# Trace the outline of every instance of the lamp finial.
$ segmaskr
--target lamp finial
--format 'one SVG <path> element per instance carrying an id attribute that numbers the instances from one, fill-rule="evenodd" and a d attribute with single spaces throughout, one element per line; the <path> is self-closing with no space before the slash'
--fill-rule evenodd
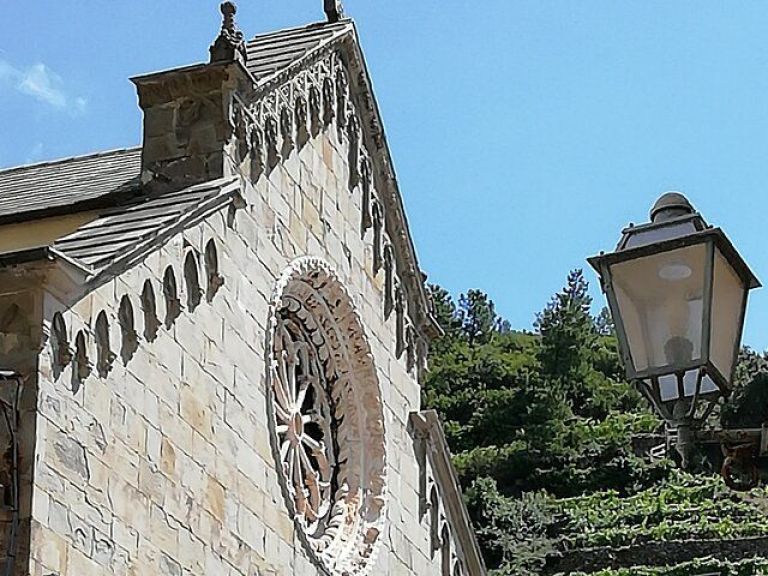
<path id="1" fill-rule="evenodd" d="M 650 217 L 652 222 L 660 222 L 686 215 L 693 214 L 695 211 L 692 205 L 682 193 L 674 191 L 663 194 L 656 202 L 650 212 Z"/>

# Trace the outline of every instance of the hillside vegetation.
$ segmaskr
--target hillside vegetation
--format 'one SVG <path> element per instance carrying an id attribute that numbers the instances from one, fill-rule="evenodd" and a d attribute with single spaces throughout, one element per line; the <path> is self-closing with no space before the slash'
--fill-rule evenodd
<path id="1" fill-rule="evenodd" d="M 754 558 L 753 547 L 768 546 L 768 517 L 765 491 L 758 489 L 747 495 L 730 492 L 702 456 L 692 474 L 680 472 L 672 461 L 635 454 L 632 438 L 664 430 L 646 402 L 623 377 L 609 313 L 591 316 L 591 303 L 581 270 L 570 273 L 565 286 L 536 317 L 533 332 L 514 331 L 497 313 L 488 295 L 472 289 L 455 302 L 443 288 L 431 287 L 435 311 L 446 335 L 433 345 L 423 403 L 440 413 L 486 563 L 494 576 L 570 573 L 601 575 L 768 574 L 768 559 Z M 719 414 L 728 425 L 758 425 L 768 418 L 766 358 L 746 350 L 739 369 L 740 388 Z M 665 542 L 674 561 L 661 553 L 649 553 Z M 700 544 L 681 546 L 682 553 L 676 553 L 675 543 L 693 541 Z"/>

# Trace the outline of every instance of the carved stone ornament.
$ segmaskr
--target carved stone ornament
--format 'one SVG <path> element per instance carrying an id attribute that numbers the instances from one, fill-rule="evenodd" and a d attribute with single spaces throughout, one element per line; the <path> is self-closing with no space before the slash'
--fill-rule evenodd
<path id="1" fill-rule="evenodd" d="M 220 9 L 223 17 L 222 26 L 219 35 L 210 48 L 210 62 L 225 62 L 237 60 L 244 62 L 247 60 L 247 53 L 243 33 L 237 29 L 235 22 L 235 15 L 237 11 L 236 5 L 230 1 L 226 1 L 221 4 Z"/>
<path id="2" fill-rule="evenodd" d="M 334 23 L 344 18 L 344 9 L 341 0 L 324 0 L 324 10 L 326 14 L 327 18 L 329 22 Z"/>
<path id="3" fill-rule="evenodd" d="M 367 231 L 373 227 L 372 254 L 373 273 L 377 274 L 385 265 L 384 245 L 390 244 L 396 250 L 409 250 L 410 242 L 407 231 L 401 226 L 391 235 L 388 211 L 398 204 L 388 200 L 387 191 L 396 187 L 392 166 L 374 164 L 370 144 L 370 135 L 372 127 L 374 140 L 381 129 L 375 115 L 364 114 L 374 108 L 373 102 L 363 102 L 362 106 L 357 105 L 358 92 L 352 91 L 350 79 L 356 78 L 342 49 L 330 48 L 308 61 L 288 79 L 258 87 L 243 100 L 235 97 L 230 119 L 232 156 L 252 182 L 256 183 L 260 177 L 268 177 L 281 162 L 302 151 L 310 139 L 332 130 L 338 137 L 338 143 L 347 147 L 349 174 L 348 186 L 350 193 L 360 192 L 361 217 L 360 228 L 361 238 L 366 239 Z M 400 259 L 391 258 L 386 290 L 393 295 L 394 277 L 398 278 L 402 290 L 412 285 L 418 271 L 408 258 Z M 398 359 L 407 347 L 405 329 L 406 320 L 412 323 L 421 337 L 424 318 L 413 318 L 403 308 L 398 315 Z M 395 309 L 395 297 L 387 296 L 384 314 L 387 319 Z M 200 113 L 199 107 L 209 103 L 202 103 L 190 109 L 190 114 Z M 363 78 L 355 81 L 355 85 L 366 82 Z"/>
<path id="4" fill-rule="evenodd" d="M 347 119 L 347 97 L 349 85 L 346 73 L 343 66 L 339 65 L 336 72 L 336 100 L 337 122 L 337 127 L 340 140 L 341 139 L 345 131 Z"/>
<path id="5" fill-rule="evenodd" d="M 301 150 L 310 138 L 308 126 L 308 112 L 306 100 L 303 96 L 296 97 L 295 106 L 295 113 L 296 133 L 297 147 Z"/>
<path id="6" fill-rule="evenodd" d="M 282 158 L 287 159 L 294 149 L 293 122 L 293 115 L 289 109 L 286 107 L 281 110 L 280 117 L 280 131 L 282 139 L 282 151 L 281 149 Z"/>
<path id="7" fill-rule="evenodd" d="M 274 169 L 279 163 L 281 159 L 278 147 L 278 128 L 277 123 L 274 118 L 271 117 L 267 119 L 265 126 L 265 136 L 267 152 L 267 165 L 270 170 Z"/>
<path id="8" fill-rule="evenodd" d="M 263 135 L 261 130 L 255 124 L 251 129 L 249 136 L 250 140 L 251 156 L 250 176 L 253 181 L 256 181 L 264 171 L 265 163 L 263 145 Z"/>
<path id="9" fill-rule="evenodd" d="M 247 158 L 250 151 L 251 141 L 249 137 L 250 124 L 245 105 L 240 102 L 238 98 L 233 100 L 232 110 L 231 127 L 236 138 L 237 146 L 238 161 L 243 161 Z"/>
<path id="10" fill-rule="evenodd" d="M 326 126 L 330 125 L 334 120 L 336 112 L 334 108 L 334 101 L 335 97 L 333 83 L 330 78 L 325 78 L 323 82 L 323 121 Z"/>
<path id="11" fill-rule="evenodd" d="M 309 93 L 310 125 L 310 131 L 312 136 L 315 137 L 320 133 L 322 124 L 321 111 L 321 99 L 320 90 L 315 86 L 311 86 Z"/>
<path id="12" fill-rule="evenodd" d="M 360 169 L 360 177 L 362 184 L 361 213 L 361 232 L 364 237 L 366 231 L 373 225 L 371 212 L 372 180 L 372 172 L 370 160 L 364 157 L 361 162 Z"/>
<path id="13" fill-rule="evenodd" d="M 292 262 L 278 281 L 271 308 L 267 362 L 270 420 L 274 452 L 287 505 L 293 515 L 303 541 L 314 558 L 330 574 L 344 576 L 363 575 L 371 563 L 385 521 L 386 461 L 383 405 L 372 354 L 360 318 L 348 293 L 331 267 L 320 259 L 304 257 Z"/>
<path id="14" fill-rule="evenodd" d="M 360 125 L 356 114 L 352 112 L 347 123 L 347 135 L 349 143 L 348 159 L 349 171 L 349 180 L 348 184 L 350 189 L 356 188 L 360 181 Z"/>

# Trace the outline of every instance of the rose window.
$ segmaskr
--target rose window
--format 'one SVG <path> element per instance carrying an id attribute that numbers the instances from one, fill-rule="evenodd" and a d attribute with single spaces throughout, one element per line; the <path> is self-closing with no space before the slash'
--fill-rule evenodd
<path id="1" fill-rule="evenodd" d="M 347 575 L 362 574 L 371 562 L 384 520 L 386 454 L 381 396 L 372 355 L 361 323 L 350 297 L 330 266 L 318 259 L 302 258 L 293 263 L 279 281 L 270 317 L 269 370 L 273 449 L 287 506 L 293 515 L 301 536 L 313 559 L 332 574 Z"/>
<path id="2" fill-rule="evenodd" d="M 333 471 L 336 465 L 333 449 L 332 420 L 325 376 L 317 351 L 304 327 L 290 317 L 291 308 L 295 312 L 301 308 L 296 300 L 286 299 L 285 317 L 279 315 L 274 345 L 274 351 L 278 376 L 274 382 L 276 426 L 279 443 L 280 460 L 283 473 L 288 482 L 296 513 L 303 516 L 309 530 L 328 515 L 332 498 Z"/>

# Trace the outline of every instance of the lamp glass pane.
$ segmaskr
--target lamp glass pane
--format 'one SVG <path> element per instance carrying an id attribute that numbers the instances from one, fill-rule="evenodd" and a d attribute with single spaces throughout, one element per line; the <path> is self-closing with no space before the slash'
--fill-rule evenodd
<path id="1" fill-rule="evenodd" d="M 665 402 L 678 399 L 679 397 L 678 382 L 676 374 L 671 374 L 659 377 L 658 381 L 659 385 L 659 396 L 662 401 Z"/>
<path id="2" fill-rule="evenodd" d="M 710 359 L 722 376 L 730 382 L 736 348 L 742 321 L 741 315 L 744 299 L 746 295 L 746 288 L 743 282 L 719 250 L 715 250 L 712 312 L 711 323 L 711 350 Z"/>
<path id="3" fill-rule="evenodd" d="M 651 244 L 669 239 L 691 234 L 696 232 L 696 228 L 693 222 L 687 221 L 688 222 L 677 223 L 665 226 L 661 226 L 655 225 L 643 230 L 636 230 L 628 238 L 625 248 L 631 248 Z"/>
<path id="4" fill-rule="evenodd" d="M 688 365 L 702 359 L 703 301 L 705 279 L 706 249 L 704 243 L 613 264 L 610 270 L 613 288 L 618 305 L 635 371 L 640 372 L 651 369 L 671 368 Z"/>

